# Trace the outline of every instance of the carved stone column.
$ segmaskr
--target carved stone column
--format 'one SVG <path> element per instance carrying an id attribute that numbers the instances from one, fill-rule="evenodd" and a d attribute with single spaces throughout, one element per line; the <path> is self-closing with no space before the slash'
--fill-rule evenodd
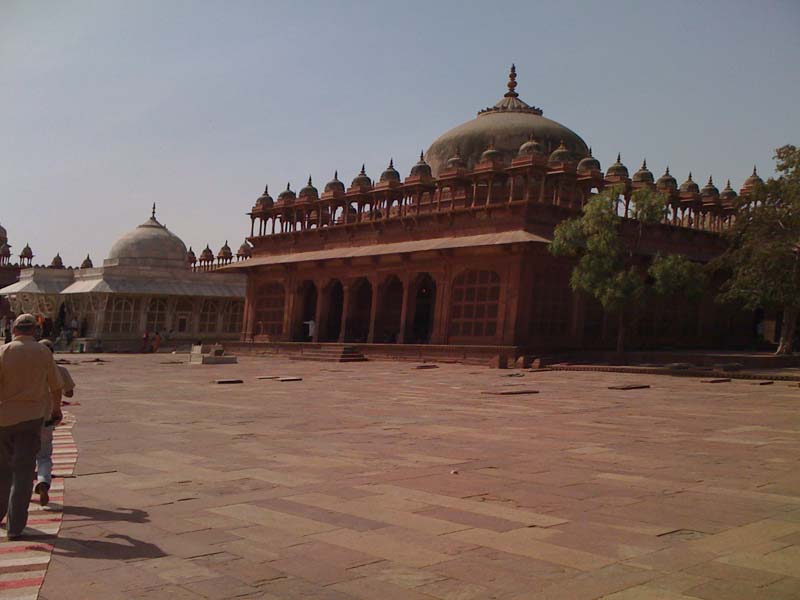
<path id="1" fill-rule="evenodd" d="M 338 342 L 341 343 L 345 342 L 350 300 L 350 283 L 342 282 L 343 295 L 341 323 Z"/>

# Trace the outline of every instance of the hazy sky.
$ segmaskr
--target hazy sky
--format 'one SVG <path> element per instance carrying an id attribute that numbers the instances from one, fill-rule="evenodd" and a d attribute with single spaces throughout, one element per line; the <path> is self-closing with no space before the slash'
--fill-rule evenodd
<path id="1" fill-rule="evenodd" d="M 320 189 L 336 169 L 347 184 L 365 161 L 369 175 L 378 175 L 390 159 L 405 177 L 419 152 L 446 130 L 468 119 L 503 96 L 509 63 L 517 63 L 520 97 L 582 135 L 606 169 L 619 151 L 632 173 L 645 157 L 657 177 L 667 163 L 680 182 L 690 168 L 701 186 L 711 173 L 720 189 L 729 177 L 737 190 L 756 162 L 763 176 L 771 172 L 773 148 L 788 143 L 800 144 L 800 1 L 570 2 L 503 1 L 281 2 L 142 0 L 54 1 L 0 0 L 0 223 L 7 228 L 15 255 L 29 241 L 40 262 L 48 263 L 57 250 L 68 264 L 79 264 L 88 251 L 98 266 L 117 237 L 146 219 L 155 200 L 160 220 L 198 251 L 208 243 L 215 252 L 227 238 L 235 250 L 249 231 L 247 212 L 268 182 L 274 197 L 289 181 L 297 191 L 311 173 Z"/>

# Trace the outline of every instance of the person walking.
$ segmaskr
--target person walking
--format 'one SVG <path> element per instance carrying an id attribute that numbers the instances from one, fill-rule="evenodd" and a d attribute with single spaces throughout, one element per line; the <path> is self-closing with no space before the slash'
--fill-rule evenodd
<path id="1" fill-rule="evenodd" d="M 153 337 L 152 342 L 152 351 L 153 353 L 157 353 L 161 344 L 161 337 L 158 331 L 156 331 Z"/>
<path id="2" fill-rule="evenodd" d="M 53 433 L 55 428 L 61 421 L 62 417 L 60 400 L 62 395 L 72 399 L 74 393 L 75 383 L 66 367 L 57 365 L 62 385 L 59 395 L 58 406 L 48 420 L 44 421 L 41 431 L 41 440 L 40 449 L 36 457 L 37 482 L 33 492 L 39 495 L 41 506 L 47 506 L 49 502 L 49 495 L 52 479 L 52 471 Z M 54 346 L 50 340 L 41 340 L 40 343 L 49 349 L 54 354 Z"/>
<path id="3" fill-rule="evenodd" d="M 20 539 L 28 519 L 28 509 L 32 494 L 36 457 L 39 450 L 42 423 L 45 419 L 60 418 L 59 404 L 60 400 L 61 380 L 52 354 L 35 340 L 36 318 L 29 314 L 22 314 L 14 321 L 12 329 L 13 341 L 0 347 L 0 521 L 8 515 L 7 532 L 9 541 Z"/>

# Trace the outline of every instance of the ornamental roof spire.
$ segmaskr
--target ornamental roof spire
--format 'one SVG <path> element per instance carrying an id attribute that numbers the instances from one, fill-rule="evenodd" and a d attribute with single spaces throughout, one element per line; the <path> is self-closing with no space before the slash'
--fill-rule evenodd
<path id="1" fill-rule="evenodd" d="M 505 93 L 504 97 L 511 98 L 517 98 L 518 94 L 515 90 L 517 85 L 516 80 L 516 71 L 515 64 L 512 63 L 509 74 L 509 80 L 507 84 L 508 91 Z"/>

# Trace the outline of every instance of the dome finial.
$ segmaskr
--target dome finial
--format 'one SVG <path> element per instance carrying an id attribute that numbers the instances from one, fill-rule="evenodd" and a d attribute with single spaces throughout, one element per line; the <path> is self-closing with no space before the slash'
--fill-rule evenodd
<path id="1" fill-rule="evenodd" d="M 588 155 L 591 157 L 593 156 L 592 153 L 592 147 L 590 146 L 588 151 Z"/>
<path id="2" fill-rule="evenodd" d="M 646 157 L 645 159 L 644 157 L 642 165 L 642 169 L 647 169 Z"/>
<path id="3" fill-rule="evenodd" d="M 151 218 L 154 219 L 155 219 L 156 207 L 156 203 L 154 202 L 152 207 Z"/>
<path id="4" fill-rule="evenodd" d="M 756 165 L 753 166 L 753 171 L 752 175 L 754 176 L 758 176 L 757 175 Z"/>
<path id="5" fill-rule="evenodd" d="M 393 163 L 393 158 L 390 158 L 390 161 L 388 166 L 390 169 L 394 168 Z"/>
<path id="6" fill-rule="evenodd" d="M 505 97 L 517 98 L 519 94 L 514 91 L 517 85 L 516 80 L 516 69 L 514 64 L 512 62 L 511 68 L 509 74 L 509 80 L 507 84 L 508 92 L 505 93 Z"/>
<path id="7" fill-rule="evenodd" d="M 268 184 L 266 184 L 264 190 L 264 195 L 268 195 Z"/>
<path id="8" fill-rule="evenodd" d="M 362 163 L 361 172 L 360 170 L 360 175 L 366 175 L 365 170 L 365 165 L 366 164 Z"/>
<path id="9" fill-rule="evenodd" d="M 621 163 L 621 153 L 618 152 L 617 161 L 617 163 Z"/>
<path id="10" fill-rule="evenodd" d="M 290 182 L 287 182 L 287 186 L 286 191 L 289 191 L 290 189 Z"/>
<path id="11" fill-rule="evenodd" d="M 713 185 L 713 179 L 711 175 L 709 176 L 708 185 Z"/>
<path id="12" fill-rule="evenodd" d="M 312 185 L 312 179 L 311 175 L 309 175 L 307 185 L 310 186 Z"/>
<path id="13" fill-rule="evenodd" d="M 338 170 L 339 169 L 335 170 L 334 176 L 334 180 L 338 181 Z"/>
<path id="14" fill-rule="evenodd" d="M 670 169 L 668 165 L 666 168 L 665 174 L 667 175 L 670 175 Z"/>
<path id="15" fill-rule="evenodd" d="M 419 161 L 422 162 L 424 161 L 424 152 L 422 149 L 420 152 Z"/>
<path id="16" fill-rule="evenodd" d="M 688 181 L 692 181 L 693 180 L 692 177 L 692 172 L 690 171 L 688 175 Z"/>

